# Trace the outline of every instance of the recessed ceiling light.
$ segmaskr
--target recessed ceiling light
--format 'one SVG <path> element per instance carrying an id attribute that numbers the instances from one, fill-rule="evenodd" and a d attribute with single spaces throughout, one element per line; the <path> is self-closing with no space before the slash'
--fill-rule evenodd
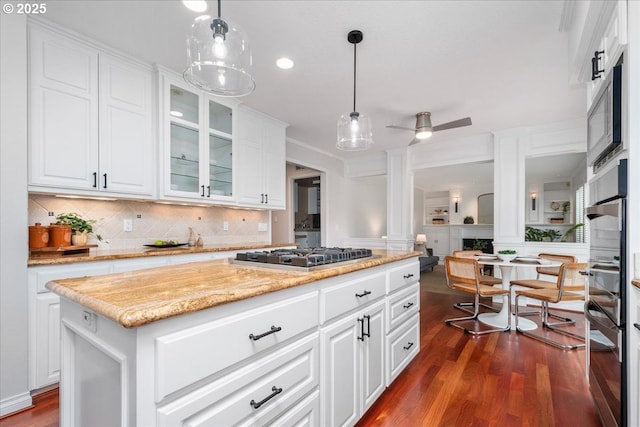
<path id="1" fill-rule="evenodd" d="M 284 69 L 289 69 L 293 68 L 294 64 L 294 62 L 290 59 L 286 57 L 283 57 L 276 60 L 276 64 L 279 68 Z"/>
<path id="2" fill-rule="evenodd" d="M 206 1 L 202 0 L 182 0 L 183 4 L 189 9 L 195 12 L 203 12 L 207 9 L 207 5 Z"/>
<path id="3" fill-rule="evenodd" d="M 183 113 L 182 113 L 179 111 L 170 111 L 170 115 L 171 115 L 175 117 L 183 117 Z"/>

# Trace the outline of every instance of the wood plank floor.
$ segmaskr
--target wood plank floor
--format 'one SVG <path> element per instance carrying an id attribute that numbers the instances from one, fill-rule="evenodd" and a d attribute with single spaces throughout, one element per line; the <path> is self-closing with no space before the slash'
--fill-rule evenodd
<path id="1" fill-rule="evenodd" d="M 585 350 L 564 351 L 512 332 L 493 333 L 476 338 L 444 323 L 444 319 L 463 316 L 461 311 L 453 308 L 452 304 L 469 297 L 430 292 L 421 279 L 421 351 L 403 373 L 390 386 L 359 422 L 358 427 L 369 426 L 409 427 L 420 426 L 457 427 L 461 426 L 484 427 L 547 426 L 570 427 L 602 427 L 589 391 L 585 375 Z M 575 328 L 582 334 L 585 320 L 575 313 L 565 313 L 578 321 Z M 531 321 L 539 316 L 530 316 Z"/>
<path id="2" fill-rule="evenodd" d="M 584 364 L 585 350 L 563 351 L 511 332 L 491 334 L 476 338 L 444 324 L 444 319 L 461 316 L 461 312 L 451 306 L 465 296 L 431 292 L 423 285 L 421 291 L 421 351 L 416 358 L 363 417 L 357 426 L 430 427 L 482 427 L 486 426 L 507 427 L 517 426 L 602 427 L 585 380 Z M 53 391 L 34 400 L 34 408 L 0 420 L 1 427 L 58 427 L 59 401 L 57 392 Z M 582 331 L 583 322 L 579 322 L 576 328 Z"/>

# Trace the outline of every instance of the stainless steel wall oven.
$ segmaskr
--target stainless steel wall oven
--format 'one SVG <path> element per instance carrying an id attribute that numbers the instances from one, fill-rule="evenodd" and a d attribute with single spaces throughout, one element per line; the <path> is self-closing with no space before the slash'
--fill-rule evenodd
<path id="1" fill-rule="evenodd" d="M 589 287 L 585 313 L 590 328 L 589 379 L 591 392 L 605 426 L 626 426 L 627 398 L 627 362 L 625 354 L 627 346 L 625 329 L 626 325 L 626 225 L 627 159 L 622 159 L 618 166 L 594 178 L 590 184 L 590 200 L 596 202 L 585 210 L 590 222 L 590 244 Z"/>

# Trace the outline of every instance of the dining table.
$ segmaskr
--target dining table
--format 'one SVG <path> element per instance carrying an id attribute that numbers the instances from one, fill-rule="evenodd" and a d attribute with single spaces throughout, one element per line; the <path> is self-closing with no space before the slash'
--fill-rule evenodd
<path id="1" fill-rule="evenodd" d="M 502 289 L 510 289 L 510 284 L 512 273 L 514 269 L 529 269 L 539 267 L 543 265 L 546 267 L 559 267 L 562 263 L 537 257 L 517 257 L 512 260 L 503 260 L 495 256 L 488 255 L 484 256 L 481 255 L 474 258 L 482 265 L 490 265 L 499 268 L 502 282 Z M 511 328 L 515 329 L 515 315 L 512 314 L 508 302 L 506 294 L 503 298 L 503 302 L 501 310 L 497 313 L 483 313 L 478 316 L 478 320 L 488 325 L 500 328 L 505 328 L 508 323 L 508 316 L 511 315 Z M 523 330 L 535 330 L 537 327 L 537 323 L 519 316 L 518 321 L 518 327 Z"/>

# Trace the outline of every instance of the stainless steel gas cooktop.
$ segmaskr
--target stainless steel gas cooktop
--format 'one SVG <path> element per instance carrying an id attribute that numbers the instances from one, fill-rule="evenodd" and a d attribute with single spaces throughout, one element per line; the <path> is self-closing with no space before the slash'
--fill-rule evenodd
<path id="1" fill-rule="evenodd" d="M 231 260 L 232 264 L 246 265 L 284 270 L 299 271 L 307 272 L 330 268 L 342 265 L 357 263 L 364 259 L 378 258 L 380 255 L 374 255 L 370 249 L 356 248 L 331 248 L 319 247 L 321 248 L 299 249 L 280 249 L 272 251 L 262 251 L 239 253 L 236 254 L 236 258 Z"/>

